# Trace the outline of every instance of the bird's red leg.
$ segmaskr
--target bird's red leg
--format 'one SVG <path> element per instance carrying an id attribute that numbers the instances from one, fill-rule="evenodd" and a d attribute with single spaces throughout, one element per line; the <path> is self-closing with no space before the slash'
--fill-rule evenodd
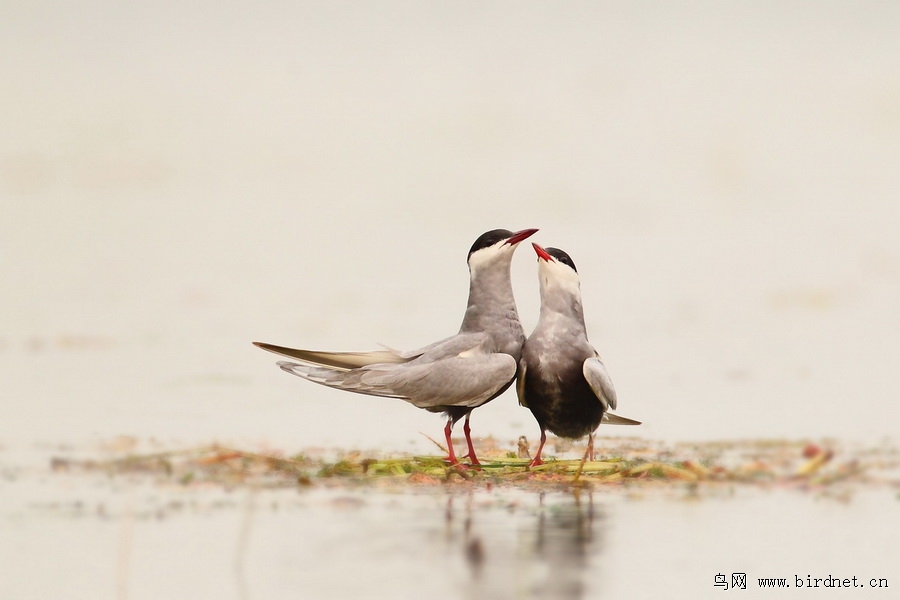
<path id="1" fill-rule="evenodd" d="M 541 434 L 540 443 L 534 458 L 529 465 L 529 467 L 534 467 L 540 465 L 545 463 L 541 458 L 542 449 L 546 441 L 546 431 L 542 429 Z"/>
<path id="2" fill-rule="evenodd" d="M 585 463 L 589 460 L 589 456 L 591 461 L 593 461 L 594 454 L 593 443 L 593 433 L 589 434 L 589 438 L 585 453 L 579 465 L 575 475 L 572 482 L 577 482 L 579 479 L 584 467 Z"/>
<path id="3" fill-rule="evenodd" d="M 468 449 L 468 453 L 462 458 L 469 458 L 472 466 L 480 466 L 481 464 L 477 458 L 470 434 L 469 418 L 471 413 L 467 413 L 465 419 L 463 429 Z"/>
<path id="4" fill-rule="evenodd" d="M 444 430 L 448 453 L 449 455 L 448 460 L 451 466 L 461 466 L 455 454 L 451 438 L 451 431 L 453 422 L 452 419 L 448 419 Z"/>

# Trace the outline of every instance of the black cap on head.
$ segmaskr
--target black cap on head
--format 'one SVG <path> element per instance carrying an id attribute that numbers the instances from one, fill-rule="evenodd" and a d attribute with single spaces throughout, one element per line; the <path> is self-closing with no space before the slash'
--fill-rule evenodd
<path id="1" fill-rule="evenodd" d="M 574 262 L 569 255 L 565 252 L 559 249 L 551 247 L 545 249 L 547 253 L 553 257 L 556 261 L 566 265 L 573 269 L 577 274 L 577 270 L 575 266 Z"/>
<path id="2" fill-rule="evenodd" d="M 492 246 L 511 237 L 514 233 L 505 229 L 496 229 L 484 233 L 476 239 L 469 251 L 468 256 L 481 249 Z"/>

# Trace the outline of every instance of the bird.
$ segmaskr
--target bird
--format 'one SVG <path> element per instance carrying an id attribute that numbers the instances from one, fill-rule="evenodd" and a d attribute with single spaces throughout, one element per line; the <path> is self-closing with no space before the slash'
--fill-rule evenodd
<path id="1" fill-rule="evenodd" d="M 474 468 L 480 465 L 471 439 L 469 421 L 471 411 L 503 393 L 514 381 L 521 352 L 526 336 L 519 319 L 511 283 L 510 268 L 512 257 L 518 244 L 539 230 L 532 228 L 514 232 L 504 229 L 494 229 L 479 236 L 470 248 L 467 258 L 470 277 L 467 307 L 458 333 L 413 351 L 401 351 L 389 348 L 366 352 L 328 352 L 297 349 L 253 341 L 257 347 L 300 361 L 281 361 L 276 364 L 284 371 L 322 385 L 355 393 L 401 399 L 429 412 L 442 413 L 447 417 L 444 433 L 450 465 L 464 468 L 457 457 L 451 439 L 452 427 L 464 417 L 464 431 L 468 453 L 464 456 Z"/>
<path id="2" fill-rule="evenodd" d="M 538 323 L 524 344 L 517 372 L 517 394 L 520 405 L 530 409 L 541 430 L 540 444 L 529 468 L 543 464 L 541 455 L 548 430 L 558 436 L 573 439 L 588 436 L 588 444 L 585 456 L 593 459 L 593 434 L 601 423 L 637 425 L 641 422 L 611 414 L 608 410 L 616 408 L 617 399 L 613 383 L 599 354 L 589 342 L 586 331 L 579 277 L 574 262 L 565 251 L 532 243 L 538 258 L 538 273 L 541 303 Z"/>

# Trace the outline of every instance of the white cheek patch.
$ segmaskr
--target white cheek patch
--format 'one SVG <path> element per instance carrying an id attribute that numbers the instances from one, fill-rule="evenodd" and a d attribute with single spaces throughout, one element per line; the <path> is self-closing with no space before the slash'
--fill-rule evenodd
<path id="1" fill-rule="evenodd" d="M 560 279 L 561 287 L 569 293 L 573 295 L 580 295 L 580 281 L 577 273 L 565 266 L 563 268 L 563 275 Z"/>
<path id="2" fill-rule="evenodd" d="M 580 280 L 578 274 L 571 268 L 555 261 L 549 262 L 545 261 L 541 261 L 541 267 L 542 283 L 549 289 L 557 288 L 568 294 L 573 295 L 580 296 Z"/>
<path id="3" fill-rule="evenodd" d="M 470 269 L 473 273 L 504 259 L 511 255 L 510 251 L 514 249 L 512 246 L 508 246 L 504 243 L 480 249 L 474 253 L 469 258 L 469 265 Z"/>

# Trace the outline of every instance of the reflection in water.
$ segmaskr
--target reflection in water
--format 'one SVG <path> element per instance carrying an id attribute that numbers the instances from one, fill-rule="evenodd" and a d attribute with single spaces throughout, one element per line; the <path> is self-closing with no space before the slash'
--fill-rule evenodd
<path id="1" fill-rule="evenodd" d="M 541 492 L 538 506 L 511 503 L 503 509 L 488 503 L 479 503 L 475 495 L 449 496 L 446 507 L 446 538 L 450 553 L 461 552 L 470 574 L 464 597 L 473 599 L 522 598 L 556 598 L 564 600 L 575 600 L 586 597 L 588 568 L 596 565 L 600 551 L 594 526 L 597 520 L 592 494 L 576 492 L 551 501 Z M 509 518 L 514 519 L 514 526 L 510 527 Z"/>
<path id="2" fill-rule="evenodd" d="M 540 512 L 536 547 L 537 555 L 547 567 L 547 576 L 543 581 L 537 582 L 537 594 L 541 597 L 555 597 L 569 599 L 583 598 L 585 588 L 585 577 L 593 539 L 594 509 L 592 496 L 589 492 L 584 503 L 579 494 L 575 494 L 573 502 L 544 509 Z"/>

